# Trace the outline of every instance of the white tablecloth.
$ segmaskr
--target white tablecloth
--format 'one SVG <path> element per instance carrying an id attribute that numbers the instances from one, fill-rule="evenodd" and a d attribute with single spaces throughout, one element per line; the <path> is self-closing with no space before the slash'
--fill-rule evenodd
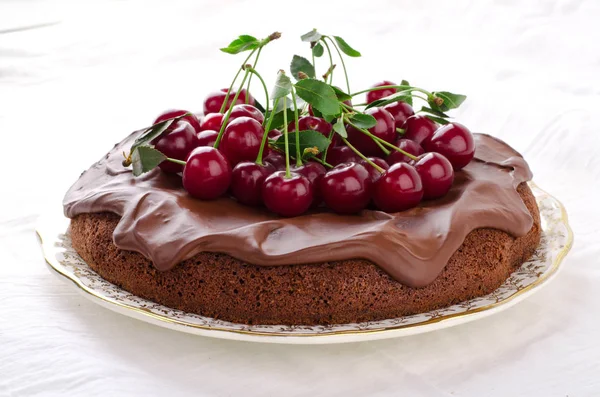
<path id="1" fill-rule="evenodd" d="M 600 396 L 600 225 L 600 78 L 600 2 L 595 0 L 371 1 L 366 2 L 286 1 L 191 1 L 177 2 L 121 1 L 75 2 L 2 0 L 0 6 L 0 396 L 150 396 L 221 396 L 392 395 L 415 396 Z M 181 334 L 127 318 L 97 306 L 51 275 L 45 266 L 33 229 L 43 211 L 61 212 L 61 196 L 80 173 L 130 131 L 149 124 L 160 111 L 171 106 L 199 110 L 206 91 L 227 86 L 240 59 L 217 51 L 241 32 L 263 37 L 278 29 L 284 37 L 266 48 L 259 67 L 271 84 L 278 69 L 287 69 L 292 53 L 308 54 L 298 36 L 314 27 L 345 38 L 364 55 L 348 61 L 353 87 L 362 87 L 383 79 L 407 79 L 416 85 L 468 94 L 469 99 L 455 115 L 473 130 L 486 132 L 503 138 L 523 153 L 534 171 L 536 182 L 566 204 L 575 234 L 575 245 L 556 281 L 533 297 L 502 313 L 480 321 L 424 335 L 367 343 L 321 346 L 283 346 L 225 341 Z"/>

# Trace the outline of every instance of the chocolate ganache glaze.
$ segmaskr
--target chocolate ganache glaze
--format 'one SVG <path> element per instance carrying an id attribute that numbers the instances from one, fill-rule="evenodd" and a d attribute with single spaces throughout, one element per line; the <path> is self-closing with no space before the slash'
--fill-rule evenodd
<path id="1" fill-rule="evenodd" d="M 356 215 L 343 216 L 321 209 L 293 218 L 280 218 L 264 209 L 247 207 L 225 197 L 214 201 L 201 201 L 190 197 L 182 187 L 180 175 L 162 173 L 159 168 L 136 178 L 129 169 L 122 166 L 123 152 L 127 152 L 139 131 L 117 145 L 102 159 L 85 172 L 66 194 L 63 204 L 66 216 L 71 218 L 83 213 L 112 212 L 122 216 L 112 236 L 117 247 L 138 252 L 150 259 L 158 270 L 164 271 L 202 251 L 221 252 L 255 265 L 268 266 L 304 264 L 356 258 L 367 259 L 378 265 L 398 281 L 411 287 L 422 287 L 432 282 L 440 273 L 453 253 L 460 247 L 468 233 L 475 229 L 486 227 L 498 229 L 517 237 L 527 234 L 534 221 L 516 190 L 519 184 L 532 178 L 529 167 L 520 154 L 503 142 L 488 135 L 475 134 L 476 150 L 475 159 L 456 175 L 453 187 L 445 197 L 432 201 L 425 201 L 418 207 L 399 213 L 388 213 L 367 209 Z"/>

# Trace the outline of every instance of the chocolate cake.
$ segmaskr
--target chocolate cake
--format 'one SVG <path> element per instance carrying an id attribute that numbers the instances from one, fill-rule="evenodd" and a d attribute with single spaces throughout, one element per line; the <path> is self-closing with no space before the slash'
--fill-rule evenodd
<path id="1" fill-rule="evenodd" d="M 265 209 L 244 206 L 227 197 L 206 201 L 194 199 L 182 189 L 180 175 L 163 173 L 157 168 L 137 178 L 122 163 L 124 151 L 128 151 L 139 132 L 128 137 L 82 175 L 64 198 L 64 212 L 71 220 L 71 235 L 74 248 L 89 265 L 104 278 L 134 294 L 177 309 L 235 322 L 261 324 L 330 324 L 377 320 L 428 311 L 489 293 L 503 283 L 516 268 L 529 258 L 539 243 L 541 228 L 536 202 L 526 182 L 531 179 L 531 172 L 522 157 L 504 142 L 483 134 L 475 134 L 475 157 L 466 167 L 456 172 L 451 190 L 442 198 L 424 201 L 414 208 L 393 214 L 368 208 L 355 215 L 340 215 L 319 207 L 299 216 L 288 218 L 279 217 Z"/>

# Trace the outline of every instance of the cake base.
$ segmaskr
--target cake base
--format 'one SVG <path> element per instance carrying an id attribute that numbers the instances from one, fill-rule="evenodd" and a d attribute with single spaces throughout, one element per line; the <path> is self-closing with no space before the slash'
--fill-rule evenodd
<path id="1" fill-rule="evenodd" d="M 357 259 L 301 265 L 267 267 L 252 265 L 225 254 L 215 253 L 200 253 L 165 272 L 157 271 L 150 261 L 139 253 L 121 250 L 114 245 L 112 236 L 120 216 L 110 213 L 82 214 L 71 220 L 71 235 L 73 247 L 95 272 L 107 280 L 136 295 L 176 309 L 238 323 L 257 324 L 337 324 L 381 320 L 430 311 L 490 293 L 501 285 L 515 269 L 530 257 L 539 243 L 541 231 L 539 211 L 535 199 L 528 186 L 524 183 L 517 188 L 534 221 L 531 231 L 518 239 L 500 230 L 484 228 L 475 230 L 468 234 L 460 248 L 453 254 L 445 268 L 433 283 L 423 288 L 410 288 L 398 282 L 371 262 Z"/>

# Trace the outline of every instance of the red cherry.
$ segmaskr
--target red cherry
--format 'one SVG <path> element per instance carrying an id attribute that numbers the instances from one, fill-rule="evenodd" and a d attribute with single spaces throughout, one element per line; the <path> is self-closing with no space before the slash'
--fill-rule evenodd
<path id="1" fill-rule="evenodd" d="M 228 122 L 229 123 L 234 120 L 241 117 L 249 117 L 254 119 L 262 124 L 264 120 L 264 116 L 261 111 L 252 105 L 246 104 L 240 104 L 233 106 L 231 113 L 229 117 Z"/>
<path id="2" fill-rule="evenodd" d="M 364 166 L 368 170 L 370 177 L 372 183 L 376 182 L 383 174 L 362 158 L 359 163 Z M 385 170 L 389 169 L 389 165 L 384 159 L 377 157 L 369 157 L 369 160 Z"/>
<path id="3" fill-rule="evenodd" d="M 305 177 L 296 173 L 291 173 L 291 178 L 286 178 L 286 171 L 277 171 L 265 179 L 262 189 L 262 197 L 266 207 L 273 212 L 279 215 L 290 217 L 300 215 L 308 210 L 313 200 L 313 188 L 309 180 Z"/>
<path id="4" fill-rule="evenodd" d="M 437 130 L 438 126 L 437 124 L 427 117 L 422 115 L 415 115 L 409 117 L 406 121 L 402 127 L 405 131 L 403 137 L 414 141 L 424 147 L 425 143 L 429 141 L 436 130 Z"/>
<path id="5" fill-rule="evenodd" d="M 402 101 L 399 101 L 394 103 L 384 106 L 384 109 L 388 111 L 394 117 L 395 123 L 396 128 L 402 128 L 405 122 L 409 117 L 414 115 L 414 111 L 412 107 L 408 104 Z"/>
<path id="6" fill-rule="evenodd" d="M 320 189 L 320 182 L 326 171 L 325 167 L 318 163 L 314 162 L 307 162 L 301 166 L 293 168 L 292 171 L 301 175 L 305 177 L 310 181 L 313 188 L 313 202 L 312 206 L 315 207 L 319 205 L 322 201 L 322 197 Z"/>
<path id="7" fill-rule="evenodd" d="M 222 139 L 220 143 L 220 148 L 231 164 L 236 164 L 243 161 L 254 161 L 257 157 L 262 140 L 264 132 L 262 125 L 254 119 L 249 117 L 240 117 L 229 123 L 225 129 Z"/>
<path id="8" fill-rule="evenodd" d="M 319 132 L 323 135 L 328 138 L 332 130 L 332 125 L 324 119 L 312 116 L 306 116 L 299 118 L 298 122 L 300 131 L 310 130 Z M 340 140 L 338 135 L 334 134 L 332 141 L 329 146 L 329 148 L 335 146 Z M 290 122 L 288 128 L 289 131 L 295 131 L 295 122 Z"/>
<path id="9" fill-rule="evenodd" d="M 158 140 L 155 145 L 155 148 L 166 156 L 175 159 L 185 161 L 189 154 L 199 145 L 195 130 L 190 123 L 184 120 L 178 120 L 175 124 L 172 130 Z M 183 166 L 166 160 L 159 165 L 163 171 L 171 173 L 177 173 L 183 171 Z"/>
<path id="10" fill-rule="evenodd" d="M 344 163 L 354 162 L 358 162 L 362 159 L 358 155 L 347 146 L 337 146 L 330 148 L 327 152 L 327 163 L 334 166 Z"/>
<path id="11" fill-rule="evenodd" d="M 197 198 L 207 200 L 214 199 L 220 196 L 226 192 L 230 184 L 231 178 L 231 167 L 229 161 L 219 150 L 212 147 L 198 147 L 190 153 L 183 171 L 183 186 L 190 195 Z"/>
<path id="12" fill-rule="evenodd" d="M 421 200 L 424 194 L 423 185 L 420 177 L 414 167 L 406 163 L 396 163 L 389 168 L 383 176 L 379 179 L 375 185 L 373 195 L 374 204 L 383 211 L 388 212 L 399 212 L 416 206 Z"/>
<path id="13" fill-rule="evenodd" d="M 218 132 L 213 130 L 204 130 L 197 134 L 198 142 L 198 146 L 214 146 L 215 143 L 218 136 Z"/>
<path id="14" fill-rule="evenodd" d="M 281 154 L 277 152 L 273 151 L 271 151 L 268 155 L 263 158 L 263 162 L 271 164 L 277 171 L 286 169 L 286 164 L 285 157 Z"/>
<path id="15" fill-rule="evenodd" d="M 419 144 L 414 141 L 407 139 L 399 139 L 396 144 L 396 146 L 405 151 L 417 157 L 425 152 Z M 393 149 L 390 155 L 386 159 L 389 164 L 394 164 L 400 162 L 410 163 L 413 160 L 408 157 L 400 152 Z"/>
<path id="16" fill-rule="evenodd" d="M 451 188 L 454 178 L 454 173 L 452 165 L 448 159 L 439 153 L 431 152 L 420 156 L 414 166 L 422 181 L 424 192 L 423 199 L 434 199 L 444 196 Z"/>
<path id="17" fill-rule="evenodd" d="M 343 214 L 349 214 L 358 212 L 366 208 L 369 203 L 371 196 L 372 185 L 369 173 L 365 167 L 357 163 L 345 163 L 337 166 L 327 172 L 321 181 L 321 192 L 326 205 L 335 212 Z"/>
<path id="18" fill-rule="evenodd" d="M 393 88 L 384 89 L 373 91 L 371 91 L 366 94 L 366 102 L 369 103 L 374 102 L 374 101 L 388 96 L 393 94 L 397 92 L 397 89 Z M 373 88 L 383 86 L 394 85 L 398 84 L 388 81 L 383 81 L 372 86 Z"/>
<path id="19" fill-rule="evenodd" d="M 175 117 L 180 116 L 189 112 L 185 110 L 175 109 L 171 109 L 165 111 L 158 116 L 154 122 L 156 124 L 162 121 Z M 182 119 L 187 121 L 194 128 L 196 132 L 200 131 L 200 124 L 198 120 L 195 115 L 191 114 L 182 118 Z"/>
<path id="20" fill-rule="evenodd" d="M 457 123 L 450 123 L 441 127 L 435 132 L 430 141 L 426 142 L 424 146 L 426 151 L 435 152 L 442 154 L 449 160 L 455 170 L 460 170 L 465 166 L 473 159 L 475 151 L 475 144 L 472 134 L 464 125 Z"/>
<path id="21" fill-rule="evenodd" d="M 208 95 L 205 99 L 203 109 L 204 114 L 215 113 L 219 113 L 222 105 L 225 99 L 228 89 L 224 88 L 219 91 L 213 92 Z M 242 104 L 246 103 L 246 96 L 248 96 L 248 102 L 251 106 L 255 104 L 254 98 L 243 88 L 235 104 Z M 227 111 L 232 103 L 236 92 L 232 91 L 228 99 L 228 103 L 224 110 Z"/>
<path id="22" fill-rule="evenodd" d="M 205 115 L 200 124 L 200 131 L 209 130 L 220 131 L 224 118 L 224 114 L 220 113 L 210 113 Z"/>
<path id="23" fill-rule="evenodd" d="M 240 162 L 233 168 L 230 189 L 232 194 L 240 203 L 252 206 L 256 206 L 262 204 L 262 186 L 265 179 L 271 174 L 275 172 L 275 168 L 270 164 L 261 165 L 251 162 Z"/>
<path id="24" fill-rule="evenodd" d="M 395 129 L 394 119 L 388 111 L 382 108 L 370 108 L 364 112 L 376 118 L 377 125 L 367 130 L 372 134 L 392 144 L 397 139 L 397 133 Z M 366 156 L 375 156 L 379 157 L 383 156 L 383 152 L 373 139 L 366 135 L 362 132 L 352 126 L 347 126 L 348 137 L 348 141 L 362 153 Z"/>

